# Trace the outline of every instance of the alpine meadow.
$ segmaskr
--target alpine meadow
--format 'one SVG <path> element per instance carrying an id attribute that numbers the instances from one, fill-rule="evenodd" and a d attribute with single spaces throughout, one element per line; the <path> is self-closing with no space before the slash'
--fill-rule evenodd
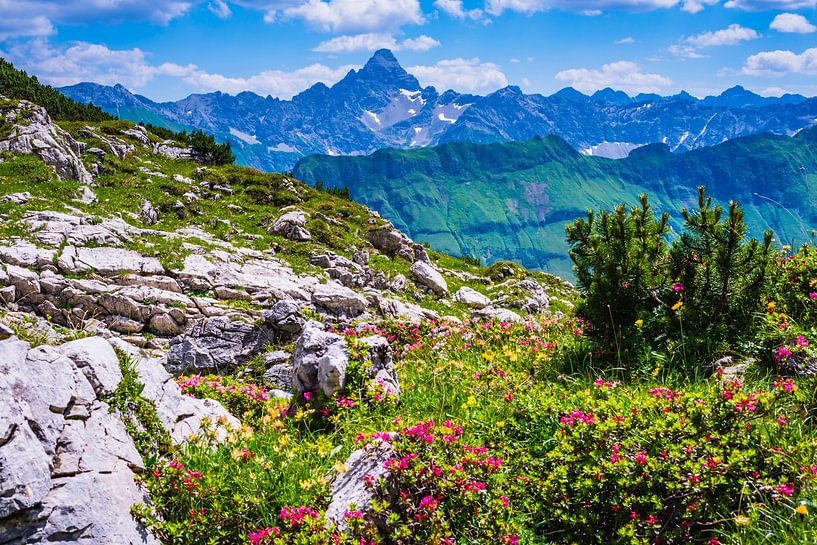
<path id="1" fill-rule="evenodd" d="M 94 0 L 0 2 L 0 544 L 179 545 L 817 545 L 817 169 L 817 0 L 172 0 L 101 2 Z"/>

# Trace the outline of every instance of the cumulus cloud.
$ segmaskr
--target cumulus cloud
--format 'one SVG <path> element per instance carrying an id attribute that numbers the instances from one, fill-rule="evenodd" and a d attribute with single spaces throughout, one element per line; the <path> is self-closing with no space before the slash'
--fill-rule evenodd
<path id="1" fill-rule="evenodd" d="M 694 47 L 701 48 L 728 45 L 734 45 L 744 41 L 753 40 L 759 38 L 759 34 L 755 30 L 744 27 L 738 24 L 731 24 L 726 29 L 710 32 L 706 32 L 687 38 L 686 42 Z"/>
<path id="2" fill-rule="evenodd" d="M 38 37 L 47 36 L 52 34 L 56 31 L 50 21 L 44 16 L 31 17 L 33 18 L 3 17 L 0 21 L 0 40 L 4 40 L 17 37 Z M 0 2 L 0 10 L 3 6 Z"/>
<path id="3" fill-rule="evenodd" d="M 715 4 L 721 0 L 485 0 L 485 11 L 491 15 L 497 16 L 506 11 L 513 11 L 526 14 L 530 14 L 551 9 L 558 9 L 588 14 L 595 14 L 605 10 L 649 11 L 650 10 L 671 8 L 679 6 L 684 10 L 693 13 L 702 10 L 704 6 Z"/>
<path id="4" fill-rule="evenodd" d="M 159 77 L 177 78 L 199 92 L 220 91 L 235 94 L 246 90 L 287 99 L 317 82 L 322 82 L 330 85 L 338 81 L 351 70 L 359 67 L 355 65 L 346 65 L 334 68 L 319 64 L 314 64 L 291 71 L 269 70 L 246 77 L 232 77 L 206 71 L 193 64 L 181 65 L 173 63 L 153 64 L 149 62 L 149 55 L 140 49 L 114 50 L 103 45 L 84 42 L 75 43 L 64 49 L 53 48 L 45 39 L 35 39 L 12 47 L 5 53 L 17 66 L 37 75 L 42 81 L 55 86 L 63 86 L 88 81 L 109 85 L 120 83 L 131 89 L 139 89 Z"/>
<path id="5" fill-rule="evenodd" d="M 308 0 L 301 5 L 283 10 L 284 17 L 300 19 L 312 27 L 322 31 L 331 32 L 380 32 L 398 29 L 404 25 L 425 23 L 419 0 Z"/>
<path id="6" fill-rule="evenodd" d="M 730 0 L 725 3 L 725 7 L 750 11 L 777 10 L 793 10 L 814 8 L 817 7 L 817 0 Z"/>
<path id="7" fill-rule="evenodd" d="M 715 31 L 704 32 L 700 34 L 688 37 L 683 43 L 671 46 L 669 50 L 673 55 L 686 58 L 700 58 L 704 56 L 698 50 L 711 47 L 740 44 L 739 43 L 756 39 L 760 37 L 759 33 L 752 29 L 744 27 L 738 24 L 731 24 L 727 28 Z"/>
<path id="8" fill-rule="evenodd" d="M 416 76 L 423 85 L 432 85 L 439 90 L 453 89 L 461 92 L 476 93 L 487 93 L 508 85 L 508 79 L 497 64 L 487 62 L 483 62 L 478 58 L 467 59 L 458 58 L 442 60 L 431 66 L 415 66 L 407 68 L 408 72 Z"/>
<path id="9" fill-rule="evenodd" d="M 480 9 L 472 9 L 468 10 L 464 8 L 463 0 L 435 0 L 433 6 L 454 18 L 463 20 L 466 19 L 477 20 L 481 19 L 483 15 L 483 11 Z"/>
<path id="10" fill-rule="evenodd" d="M 182 66 L 174 64 L 164 64 L 158 67 L 160 74 L 176 77 L 200 91 L 219 91 L 235 94 L 244 91 L 251 91 L 263 96 L 268 95 L 284 99 L 288 99 L 305 89 L 319 82 L 329 85 L 336 83 L 351 70 L 359 67 L 355 65 L 347 65 L 336 68 L 332 68 L 317 63 L 291 71 L 269 70 L 244 78 L 238 77 L 231 77 L 216 73 L 211 73 L 200 69 L 194 65 Z"/>
<path id="11" fill-rule="evenodd" d="M 620 61 L 603 65 L 600 69 L 576 68 L 562 71 L 556 74 L 556 79 L 567 83 L 578 90 L 586 93 L 590 93 L 608 87 L 622 90 L 631 94 L 646 93 L 656 93 L 672 84 L 670 79 L 662 75 L 642 72 L 641 68 L 636 63 L 628 61 Z"/>
<path id="12" fill-rule="evenodd" d="M 778 50 L 761 52 L 747 58 L 742 69 L 743 73 L 747 75 L 777 77 L 792 74 L 817 75 L 817 48 L 810 48 L 798 54 L 788 50 Z"/>
<path id="13" fill-rule="evenodd" d="M 145 53 L 139 48 L 127 50 L 113 50 L 103 45 L 84 42 L 78 42 L 62 50 L 54 49 L 46 40 L 36 39 L 10 48 L 7 53 L 17 66 L 37 75 L 42 81 L 57 86 L 70 85 L 84 81 L 92 81 L 110 85 L 118 83 L 132 87 L 140 87 L 145 85 L 157 75 L 158 69 L 147 62 Z"/>
<path id="14" fill-rule="evenodd" d="M 360 51 L 373 51 L 384 48 L 396 51 L 404 50 L 415 51 L 425 51 L 441 45 L 439 41 L 426 35 L 422 35 L 416 38 L 409 38 L 398 42 L 392 34 L 369 33 L 355 35 L 339 36 L 323 42 L 313 49 L 312 51 L 328 53 L 342 53 Z"/>
<path id="15" fill-rule="evenodd" d="M 802 15 L 790 13 L 784 13 L 776 16 L 770 25 L 770 28 L 784 33 L 792 33 L 807 34 L 817 31 L 817 27 L 811 23 Z"/>

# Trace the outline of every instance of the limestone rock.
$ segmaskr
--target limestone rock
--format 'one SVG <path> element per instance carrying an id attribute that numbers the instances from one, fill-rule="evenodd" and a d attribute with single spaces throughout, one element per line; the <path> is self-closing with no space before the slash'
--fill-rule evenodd
<path id="1" fill-rule="evenodd" d="M 0 113 L 6 122 L 12 124 L 11 131 L 0 142 L 0 152 L 9 151 L 15 154 L 33 154 L 38 156 L 47 164 L 53 167 L 58 176 L 76 180 L 84 184 L 93 183 L 93 178 L 79 158 L 81 146 L 71 135 L 53 123 L 45 109 L 26 100 L 20 100 L 16 107 Z"/>
<path id="2" fill-rule="evenodd" d="M 440 273 L 435 270 L 431 265 L 423 261 L 416 261 L 411 267 L 411 272 L 420 284 L 426 287 L 439 296 L 444 296 L 449 293 L 447 283 Z"/>
<path id="3" fill-rule="evenodd" d="M 2 197 L 0 201 L 5 202 L 9 202 L 14 204 L 21 205 L 28 203 L 31 198 L 31 194 L 28 192 L 22 192 L 20 193 L 16 193 L 8 194 Z"/>
<path id="4" fill-rule="evenodd" d="M 473 289 L 463 285 L 454 295 L 454 300 L 472 308 L 481 309 L 488 306 L 492 303 L 489 298 L 483 294 Z"/>
<path id="5" fill-rule="evenodd" d="M 307 241 L 311 239 L 311 235 L 305 227 L 307 219 L 306 214 L 302 211 L 297 210 L 283 214 L 274 222 L 269 231 L 272 234 L 277 234 L 294 241 Z"/>
<path id="6" fill-rule="evenodd" d="M 264 345 L 272 341 L 274 337 L 273 332 L 267 327 L 255 328 L 252 324 L 242 321 L 232 321 L 227 317 L 197 319 L 189 333 L 172 339 L 167 358 L 167 366 L 170 371 L 175 373 L 212 371 L 223 372 L 241 365 L 260 352 Z"/>
<path id="7" fill-rule="evenodd" d="M 360 338 L 360 342 L 368 348 L 366 362 L 368 366 L 367 370 L 368 376 L 372 379 L 374 387 L 389 395 L 399 396 L 400 392 L 400 387 L 396 371 L 393 366 L 393 355 L 392 350 L 386 338 L 379 336 L 368 336 L 370 337 Z"/>
<path id="8" fill-rule="evenodd" d="M 370 520 L 375 520 L 370 509 L 374 493 L 365 483 L 365 479 L 372 478 L 376 480 L 389 478 L 389 471 L 385 468 L 386 464 L 395 454 L 391 442 L 381 441 L 369 445 L 352 453 L 344 464 L 346 471 L 337 475 L 332 484 L 332 495 L 330 503 L 326 511 L 326 518 L 328 522 L 336 524 L 341 531 L 349 532 L 345 517 L 346 510 L 359 510 L 364 513 L 364 517 Z"/>
<path id="9" fill-rule="evenodd" d="M 524 323 L 524 319 L 517 313 L 505 308 L 497 307 L 487 307 L 483 309 L 476 310 L 472 313 L 472 317 L 484 320 L 495 320 L 508 323 Z"/>
<path id="10" fill-rule="evenodd" d="M 282 300 L 275 303 L 270 310 L 265 310 L 262 314 L 262 319 L 275 330 L 291 335 L 301 333 L 305 322 L 304 318 L 300 312 L 300 308 L 294 301 L 288 300 Z"/>
<path id="11" fill-rule="evenodd" d="M 312 295 L 312 302 L 319 307 L 348 315 L 355 315 L 364 311 L 368 307 L 368 302 L 363 296 L 345 286 L 332 282 L 324 284 L 317 284 Z"/>
<path id="12" fill-rule="evenodd" d="M 383 253 L 390 256 L 398 256 L 410 262 L 414 262 L 414 257 L 413 242 L 403 233 L 395 229 L 390 225 L 371 230 L 366 233 L 367 238 L 374 247 Z"/>
<path id="13" fill-rule="evenodd" d="M 343 337 L 324 331 L 317 322 L 308 321 L 298 340 L 293 358 L 293 384 L 298 393 L 322 390 L 328 397 L 343 389 L 348 358 Z"/>
<path id="14" fill-rule="evenodd" d="M 90 337 L 66 343 L 60 346 L 60 351 L 74 363 L 83 373 L 98 395 L 112 393 L 116 388 L 122 379 L 119 359 L 109 342 L 99 337 Z"/>
<path id="15" fill-rule="evenodd" d="M 140 207 L 140 216 L 143 222 L 147 225 L 153 225 L 157 223 L 159 219 L 159 214 L 150 201 L 145 200 Z"/>

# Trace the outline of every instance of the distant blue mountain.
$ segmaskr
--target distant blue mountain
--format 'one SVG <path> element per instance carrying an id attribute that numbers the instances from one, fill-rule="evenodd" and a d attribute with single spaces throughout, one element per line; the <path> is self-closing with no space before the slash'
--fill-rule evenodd
<path id="1" fill-rule="evenodd" d="M 246 92 L 234 96 L 222 93 L 195 94 L 175 102 L 158 103 L 121 87 L 84 83 L 60 89 L 66 96 L 85 103 L 90 102 L 125 119 L 152 123 L 174 129 L 202 129 L 232 143 L 239 163 L 265 170 L 290 170 L 301 157 L 318 153 L 332 155 L 362 155 L 387 147 L 414 149 L 455 141 L 483 143 L 527 140 L 535 136 L 557 135 L 585 154 L 617 158 L 642 145 L 662 142 L 674 153 L 713 145 L 736 137 L 763 132 L 791 135 L 814 124 L 817 113 L 817 99 L 794 95 L 772 98 L 761 97 L 739 86 L 700 100 L 685 92 L 669 97 L 643 93 L 634 97 L 608 87 L 589 96 L 569 87 L 549 96 L 523 93 L 519 87 L 509 86 L 483 97 L 449 91 L 440 93 L 433 87 L 422 87 L 415 77 L 405 71 L 389 50 L 380 50 L 359 70 L 353 70 L 331 87 L 318 83 L 287 101 Z"/>

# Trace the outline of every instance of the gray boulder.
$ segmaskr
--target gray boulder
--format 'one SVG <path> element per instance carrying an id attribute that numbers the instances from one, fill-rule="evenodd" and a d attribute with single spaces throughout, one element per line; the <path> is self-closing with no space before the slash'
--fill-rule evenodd
<path id="1" fill-rule="evenodd" d="M 31 198 L 31 194 L 28 192 L 22 192 L 20 193 L 16 193 L 8 194 L 2 197 L 0 201 L 5 202 L 9 202 L 14 204 L 21 205 L 28 203 Z"/>
<path id="2" fill-rule="evenodd" d="M 263 311 L 262 318 L 265 323 L 277 331 L 290 335 L 297 334 L 302 331 L 305 321 L 298 304 L 290 300 L 279 300 L 268 310 Z"/>
<path id="3" fill-rule="evenodd" d="M 472 317 L 483 320 L 495 320 L 508 323 L 524 323 L 524 319 L 517 313 L 505 308 L 493 307 L 487 307 L 483 309 L 476 310 L 472 313 Z"/>
<path id="4" fill-rule="evenodd" d="M 359 510 L 363 512 L 365 518 L 371 521 L 378 522 L 371 510 L 371 501 L 375 497 L 374 492 L 366 483 L 366 479 L 388 479 L 390 474 L 385 465 L 395 455 L 391 442 L 379 441 L 353 452 L 344 464 L 346 471 L 337 475 L 333 481 L 331 500 L 326 512 L 327 522 L 336 524 L 339 530 L 346 532 L 350 531 L 344 515 L 349 510 Z"/>
<path id="5" fill-rule="evenodd" d="M 232 321 L 227 317 L 214 317 L 196 320 L 191 330 L 186 334 L 176 337 L 170 341 L 170 349 L 167 355 L 167 369 L 174 373 L 197 372 L 226 372 L 245 363 L 261 351 L 264 345 L 274 340 L 274 332 L 268 327 L 257 328 L 244 321 Z"/>
<path id="6" fill-rule="evenodd" d="M 367 356 L 366 363 L 368 364 L 367 373 L 369 377 L 373 380 L 373 386 L 380 388 L 386 393 L 392 395 L 399 396 L 400 392 L 400 387 L 396 371 L 393 366 L 393 352 L 386 338 L 379 336 L 368 336 L 370 337 L 360 338 L 360 342 L 367 347 Z"/>
<path id="7" fill-rule="evenodd" d="M 297 210 L 282 214 L 273 224 L 269 230 L 270 234 L 277 234 L 291 240 L 298 241 L 307 241 L 311 239 L 311 235 L 304 225 L 306 225 L 307 217 L 303 211 Z"/>
<path id="8" fill-rule="evenodd" d="M 455 293 L 453 297 L 455 301 L 466 305 L 472 308 L 481 309 L 490 305 L 491 301 L 487 296 L 473 289 L 466 286 L 463 286 Z"/>
<path id="9" fill-rule="evenodd" d="M 366 298 L 349 288 L 333 282 L 329 282 L 325 284 L 319 284 L 315 286 L 311 299 L 316 306 L 341 314 L 348 315 L 357 315 L 364 311 L 368 305 Z"/>
<path id="10" fill-rule="evenodd" d="M 447 283 L 440 273 L 435 270 L 429 263 L 422 261 L 416 261 L 411 267 L 411 271 L 418 283 L 426 287 L 439 296 L 446 296 L 449 292 Z"/>
<path id="11" fill-rule="evenodd" d="M 324 331 L 319 323 L 310 320 L 305 326 L 303 332 L 298 340 L 293 358 L 293 384 L 297 392 L 301 393 L 322 390 L 328 397 L 343 389 L 348 359 L 344 338 L 339 335 Z"/>

